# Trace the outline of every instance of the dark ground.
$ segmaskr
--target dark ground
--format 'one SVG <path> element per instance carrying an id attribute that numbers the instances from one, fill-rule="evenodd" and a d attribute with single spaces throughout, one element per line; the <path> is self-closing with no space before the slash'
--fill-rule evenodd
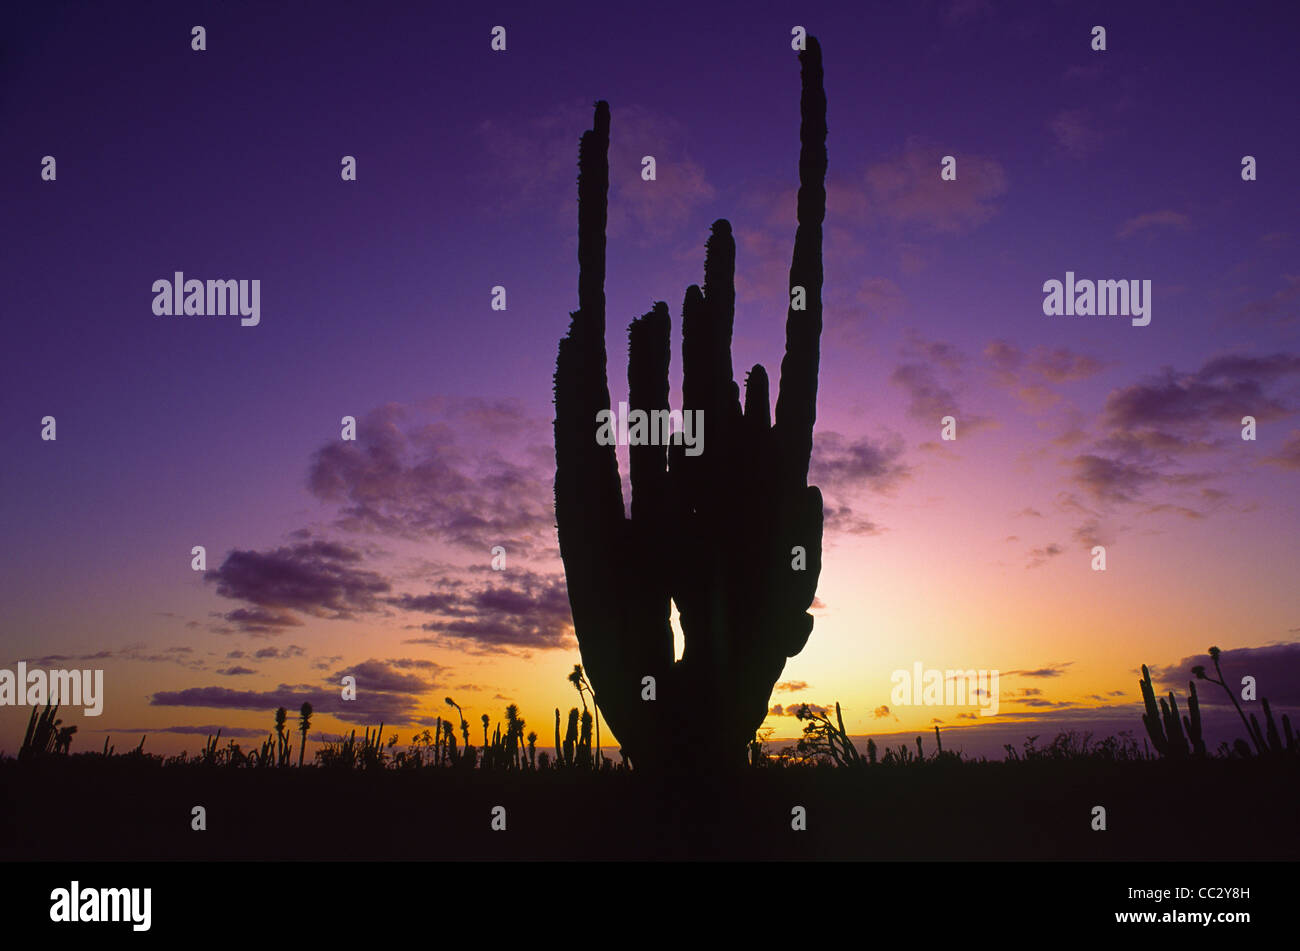
<path id="1" fill-rule="evenodd" d="M 687 796 L 637 774 L 451 772 L 444 770 L 363 772 L 181 768 L 74 757 L 33 764 L 0 763 L 0 860 L 279 859 L 570 860 L 574 859 L 1093 860 L 1293 860 L 1300 856 L 1300 763 L 1294 761 L 930 763 L 904 768 L 751 770 Z M 207 809 L 207 832 L 191 831 L 191 809 L 196 804 Z M 491 831 L 491 810 L 499 804 L 507 809 L 507 831 Z M 807 808 L 807 831 L 791 830 L 791 808 Z M 1091 830 L 1093 806 L 1107 808 L 1107 831 Z"/>

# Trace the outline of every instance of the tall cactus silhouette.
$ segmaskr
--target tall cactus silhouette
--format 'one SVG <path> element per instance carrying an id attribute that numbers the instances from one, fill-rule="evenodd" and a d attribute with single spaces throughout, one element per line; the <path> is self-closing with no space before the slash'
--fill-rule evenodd
<path id="1" fill-rule="evenodd" d="M 555 376 L 556 512 L 560 547 L 583 664 L 605 716 L 634 768 L 698 772 L 717 764 L 742 764 L 787 659 L 803 650 L 813 625 L 810 608 L 820 572 L 823 513 L 821 491 L 807 484 L 815 417 L 822 311 L 822 223 L 825 215 L 826 105 L 820 44 L 810 35 L 800 58 L 802 83 L 797 227 L 789 276 L 785 348 L 773 424 L 766 370 L 759 364 L 747 374 L 743 406 L 732 369 L 735 243 L 727 220 L 715 221 L 706 245 L 703 286 L 686 289 L 682 319 L 683 411 L 703 411 L 704 452 L 688 457 L 683 444 L 630 446 L 631 517 L 626 519 L 615 448 L 597 443 L 597 413 L 610 407 L 605 344 L 605 266 L 610 108 L 598 101 L 593 127 L 581 137 L 579 153 L 579 306 L 560 345 Z M 629 326 L 629 406 L 632 411 L 668 411 L 670 320 L 666 303 L 659 302 Z M 685 646 L 681 660 L 675 660 L 670 602 L 678 606 Z"/>

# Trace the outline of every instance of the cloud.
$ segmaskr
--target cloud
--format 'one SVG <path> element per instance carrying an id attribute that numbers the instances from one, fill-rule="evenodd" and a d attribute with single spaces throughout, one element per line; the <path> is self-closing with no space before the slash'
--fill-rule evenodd
<path id="1" fill-rule="evenodd" d="M 239 630 L 249 633 L 264 634 L 274 634 L 281 633 L 289 627 L 301 626 L 303 622 L 290 612 L 255 607 L 235 609 L 221 616 L 226 620 L 236 625 Z"/>
<path id="2" fill-rule="evenodd" d="M 236 665 L 227 668 L 215 670 L 217 674 L 229 676 L 246 675 L 256 674 L 257 670 Z"/>
<path id="3" fill-rule="evenodd" d="M 1073 481 L 1099 500 L 1109 502 L 1132 502 L 1139 496 L 1146 485 L 1158 479 L 1158 473 L 1148 467 L 1091 454 L 1084 454 L 1073 458 Z"/>
<path id="4" fill-rule="evenodd" d="M 323 689 L 307 685 L 280 684 L 274 691 L 235 690 L 216 686 L 193 687 L 177 691 L 161 691 L 151 695 L 150 704 L 154 706 L 175 706 L 272 711 L 281 706 L 297 711 L 304 702 L 310 702 L 315 713 L 331 715 L 347 722 L 373 724 L 380 721 L 390 724 L 409 724 L 418 706 L 416 698 L 410 695 L 379 691 L 359 691 L 356 699 L 351 701 L 342 700 L 341 691 L 333 688 Z"/>
<path id="5" fill-rule="evenodd" d="M 202 669 L 207 665 L 204 661 L 193 656 L 194 648 L 186 646 L 175 646 L 153 651 L 146 644 L 131 644 L 118 648 L 108 648 L 89 653 L 77 654 L 51 654 L 36 658 L 29 657 L 17 658 L 30 665 L 43 667 L 56 666 L 66 666 L 71 662 L 96 661 L 124 661 L 156 664 L 161 663 L 172 663 L 191 669 Z"/>
<path id="6" fill-rule="evenodd" d="M 1287 376 L 1300 373 L 1300 356 L 1278 353 L 1267 356 L 1228 355 L 1214 358 L 1193 373 L 1178 373 L 1169 368 L 1143 381 L 1112 392 L 1106 400 L 1103 418 L 1107 425 L 1122 429 L 1171 424 L 1177 426 L 1195 426 L 1207 421 L 1238 423 L 1245 414 L 1262 421 L 1280 418 L 1294 411 L 1280 399 L 1265 392 L 1271 384 Z"/>
<path id="7" fill-rule="evenodd" d="M 892 715 L 890 708 L 886 705 L 881 705 L 873 710 L 872 715 L 876 720 L 893 716 L 893 719 L 897 720 L 897 717 Z"/>
<path id="8" fill-rule="evenodd" d="M 867 517 L 857 514 L 853 507 L 847 504 L 836 504 L 824 503 L 823 514 L 823 522 L 824 530 L 827 535 L 844 534 L 858 536 L 871 536 L 881 534 L 885 529 Z"/>
<path id="9" fill-rule="evenodd" d="M 1271 706 L 1285 708 L 1300 706 L 1300 643 L 1284 643 L 1252 648 L 1223 649 L 1219 657 L 1224 683 L 1236 693 L 1248 717 L 1253 712 L 1263 725 L 1262 705 L 1256 701 L 1241 701 L 1242 677 L 1255 677 L 1258 699 L 1269 699 Z M 1188 656 L 1171 665 L 1160 667 L 1149 667 L 1158 694 L 1175 690 L 1180 701 L 1187 692 L 1188 682 L 1195 679 L 1192 667 L 1203 666 L 1208 676 L 1217 677 L 1213 660 L 1206 653 Z M 1221 687 L 1202 681 L 1197 681 L 1198 699 L 1201 704 L 1231 707 L 1231 702 Z"/>
<path id="10" fill-rule="evenodd" d="M 768 716 L 776 716 L 797 717 L 801 708 L 807 707 L 810 713 L 824 716 L 831 712 L 832 708 L 812 703 L 802 703 L 798 704 L 789 704 L 784 706 L 780 704 L 773 705 L 768 712 Z"/>
<path id="11" fill-rule="evenodd" d="M 1177 229 L 1186 229 L 1190 223 L 1190 217 L 1184 214 L 1170 210 L 1163 210 L 1154 212 L 1143 213 L 1125 221 L 1117 232 L 1119 238 L 1127 238 L 1141 231 L 1161 227 L 1171 227 Z"/>
<path id="12" fill-rule="evenodd" d="M 450 585 L 434 593 L 438 597 L 396 598 L 389 602 L 401 608 L 440 615 L 439 619 L 420 626 L 436 636 L 411 639 L 405 642 L 438 646 L 463 646 L 467 643 L 492 651 L 507 651 L 514 648 L 567 649 L 575 645 L 569 601 L 563 575 L 558 573 L 541 574 L 530 571 L 512 571 L 508 577 L 498 575 L 491 581 L 468 585 L 462 591 L 460 585 Z"/>
<path id="13" fill-rule="evenodd" d="M 528 418 L 516 402 L 442 401 L 411 409 L 391 403 L 372 411 L 359 422 L 356 441 L 334 441 L 315 452 L 309 475 L 309 488 L 320 500 L 340 505 L 339 528 L 356 533 L 376 533 L 409 540 L 439 539 L 480 552 L 498 544 L 520 555 L 553 542 L 553 511 L 551 474 L 534 459 L 519 461 L 505 458 L 499 450 L 504 432 L 535 431 L 541 424 Z"/>
<path id="14" fill-rule="evenodd" d="M 1046 546 L 1032 549 L 1029 553 L 1030 563 L 1026 566 L 1029 568 L 1034 568 L 1046 563 L 1049 559 L 1063 553 L 1065 549 L 1061 546 L 1055 543 L 1051 543 Z"/>
<path id="15" fill-rule="evenodd" d="M 1291 470 L 1300 470 L 1300 430 L 1291 430 L 1288 439 L 1277 452 L 1264 458 L 1263 463 Z"/>
<path id="16" fill-rule="evenodd" d="M 1093 126 L 1090 116 L 1085 110 L 1063 110 L 1055 115 L 1048 121 L 1047 126 L 1054 144 L 1058 151 L 1072 158 L 1081 159 L 1096 152 L 1101 147 L 1103 135 Z"/>
<path id="17" fill-rule="evenodd" d="M 1073 662 L 1054 664 L 1036 669 L 1021 669 L 1009 671 L 1003 676 L 1020 676 L 1034 678 L 1051 678 L 1063 675 L 1066 667 L 1071 666 Z"/>
<path id="18" fill-rule="evenodd" d="M 383 661 L 372 658 L 363 662 L 349 666 L 335 672 L 331 677 L 333 683 L 340 683 L 344 676 L 355 677 L 358 694 L 363 691 L 376 691 L 421 694 L 433 689 L 437 684 L 417 674 L 405 672 L 410 669 L 420 669 L 428 671 L 435 677 L 445 669 L 432 661 L 413 659 L 391 659 Z"/>
<path id="19" fill-rule="evenodd" d="M 1002 339 L 995 339 L 984 348 L 984 356 L 992 371 L 995 382 L 1013 394 L 1032 410 L 1043 409 L 1057 403 L 1061 397 L 1052 386 L 1089 379 L 1105 366 L 1100 360 L 1062 347 L 1050 348 L 1041 344 L 1028 353 Z"/>
<path id="20" fill-rule="evenodd" d="M 915 224 L 933 232 L 955 234 L 969 231 L 992 217 L 997 211 L 996 200 L 1007 191 L 1006 176 L 1001 164 L 989 157 L 968 153 L 950 152 L 910 140 L 903 151 L 891 159 L 869 166 L 864 174 L 871 210 L 884 218 L 903 224 Z M 945 181 L 940 178 L 940 160 L 946 154 L 953 154 L 957 164 L 957 180 Z"/>
<path id="21" fill-rule="evenodd" d="M 899 462 L 904 450 L 903 439 L 896 434 L 874 442 L 866 436 L 851 441 L 835 431 L 818 432 L 815 440 L 809 475 L 810 483 L 819 485 L 824 489 L 850 489 L 865 487 L 878 492 L 888 492 L 911 475 L 911 468 Z"/>
<path id="22" fill-rule="evenodd" d="M 265 737 L 271 731 L 253 728 L 235 727 L 224 725 L 175 725 L 164 727 L 130 728 L 81 728 L 87 732 L 127 734 L 155 734 L 162 733 L 190 735 L 216 736 L 219 732 L 222 737 L 233 738 Z"/>
<path id="23" fill-rule="evenodd" d="M 1272 294 L 1265 297 L 1248 302 L 1233 313 L 1231 318 L 1234 323 L 1243 321 L 1258 325 L 1284 326 L 1300 320 L 1300 275 L 1283 275 L 1284 286 Z"/>
<path id="24" fill-rule="evenodd" d="M 348 619 L 380 608 L 379 596 L 390 590 L 390 586 L 379 574 L 356 567 L 362 556 L 354 550 L 338 543 L 313 541 L 264 552 L 233 550 L 219 568 L 205 572 L 205 580 L 216 583 L 218 595 L 249 602 L 255 607 L 235 609 L 223 616 L 244 631 L 258 633 L 276 633 L 301 623 L 293 612 L 335 619 Z"/>
<path id="25" fill-rule="evenodd" d="M 783 691 L 792 692 L 797 692 L 809 689 L 809 685 L 806 681 L 798 680 L 796 681 L 785 681 L 776 684 L 774 689 L 779 692 Z"/>
<path id="26" fill-rule="evenodd" d="M 924 364 L 902 364 L 895 368 L 890 377 L 891 382 L 905 390 L 909 397 L 908 413 L 914 417 L 937 423 L 945 415 L 956 415 L 957 401 L 954 393 L 939 383 L 932 368 Z"/>
<path id="27" fill-rule="evenodd" d="M 865 309 L 867 318 L 887 319 L 897 315 L 905 309 L 906 299 L 902 291 L 894 281 L 884 277 L 868 277 L 861 280 L 855 295 L 855 302 Z"/>
<path id="28" fill-rule="evenodd" d="M 1279 420 L 1295 413 L 1286 385 L 1300 373 L 1300 356 L 1278 353 L 1267 355 L 1228 354 L 1209 359 L 1196 371 L 1180 372 L 1168 367 L 1133 384 L 1109 392 L 1098 421 L 1104 433 L 1087 448 L 1068 459 L 1072 481 L 1096 501 L 1109 505 L 1144 504 L 1143 514 L 1176 514 L 1195 519 L 1222 505 L 1228 493 L 1202 484 L 1223 474 L 1211 464 L 1215 455 L 1240 444 L 1233 438 L 1245 415 L 1263 422 Z M 1185 496 L 1160 499 L 1153 504 L 1144 498 L 1148 490 L 1158 486 Z M 1196 470 L 1190 472 L 1183 466 L 1201 458 Z"/>
<path id="29" fill-rule="evenodd" d="M 270 659 L 288 659 L 305 655 L 305 649 L 297 645 L 289 645 L 282 648 L 273 646 L 265 647 L 257 650 L 253 655 L 255 659 L 263 660 Z"/>

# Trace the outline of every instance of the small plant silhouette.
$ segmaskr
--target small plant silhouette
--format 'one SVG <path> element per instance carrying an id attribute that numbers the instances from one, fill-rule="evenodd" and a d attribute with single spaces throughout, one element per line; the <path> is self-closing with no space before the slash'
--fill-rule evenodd
<path id="1" fill-rule="evenodd" d="M 1243 722 L 1258 754 L 1279 756 L 1285 754 L 1295 754 L 1300 752 L 1300 747 L 1287 714 L 1282 715 L 1283 733 L 1279 735 L 1267 697 L 1261 699 L 1267 726 L 1262 730 L 1256 716 L 1252 713 L 1248 719 L 1237 700 L 1235 692 L 1227 686 L 1222 673 L 1219 659 L 1221 652 L 1217 646 L 1211 646 L 1208 651 L 1215 668 L 1217 678 L 1207 676 L 1204 666 L 1198 665 L 1191 669 L 1195 677 L 1220 686 L 1227 694 Z M 1249 748 L 1238 739 L 1237 752 L 1249 754 Z"/>
<path id="2" fill-rule="evenodd" d="M 313 710 L 312 705 L 308 702 L 304 702 L 300 709 L 300 719 L 299 728 L 301 735 L 301 740 L 299 760 L 298 765 L 302 767 L 305 750 L 305 746 L 311 718 Z"/>
<path id="3" fill-rule="evenodd" d="M 18 755 L 19 761 L 28 761 L 54 755 L 67 755 L 70 749 L 71 740 L 77 729 L 76 725 L 61 726 L 62 721 L 56 718 L 58 706 L 47 703 L 43 711 L 39 711 L 39 707 L 33 706 L 22 745 Z"/>

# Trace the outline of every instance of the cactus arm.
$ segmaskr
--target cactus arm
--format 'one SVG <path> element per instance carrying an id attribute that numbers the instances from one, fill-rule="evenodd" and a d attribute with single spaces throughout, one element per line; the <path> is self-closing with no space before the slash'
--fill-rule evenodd
<path id="1" fill-rule="evenodd" d="M 820 43 L 809 36 L 805 50 L 799 54 L 801 69 L 800 183 L 797 202 L 797 228 L 790 272 L 790 287 L 802 286 L 806 293 L 806 310 L 796 312 L 787 299 L 786 348 L 782 361 L 775 425 L 781 445 L 785 482 L 804 484 L 810 461 L 816 401 L 820 335 L 822 327 L 822 228 L 826 203 L 825 178 L 827 166 L 826 137 L 826 104 Z"/>

